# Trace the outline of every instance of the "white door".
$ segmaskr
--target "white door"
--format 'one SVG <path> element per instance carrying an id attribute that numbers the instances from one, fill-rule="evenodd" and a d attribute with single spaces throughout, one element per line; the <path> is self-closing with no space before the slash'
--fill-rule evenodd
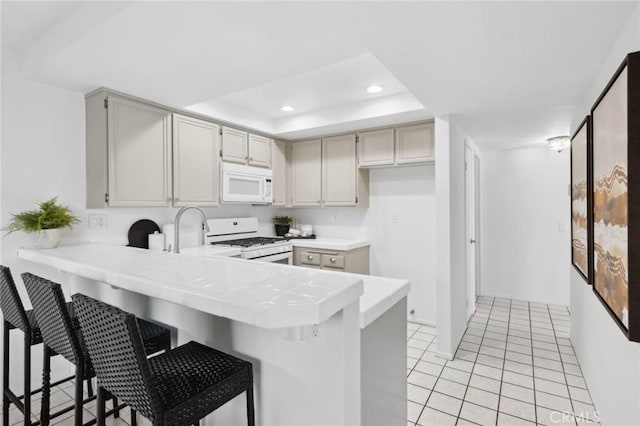
<path id="1" fill-rule="evenodd" d="M 465 145 L 465 207 L 466 229 L 466 260 L 467 302 L 467 318 L 468 320 L 475 311 L 476 285 L 476 235 L 475 231 L 476 225 L 475 191 L 476 189 L 474 167 L 475 163 L 473 150 L 469 146 Z"/>
<path id="2" fill-rule="evenodd" d="M 219 163 L 220 138 L 218 125 L 182 115 L 173 114 L 173 150 L 174 206 L 181 206 L 193 204 L 201 206 L 216 206 L 219 202 L 219 194 L 220 180 L 218 167 Z"/>
<path id="3" fill-rule="evenodd" d="M 475 275 L 476 279 L 476 295 L 482 295 L 481 287 L 482 289 L 481 278 L 481 266 L 482 262 L 481 258 L 482 252 L 482 248 L 481 243 L 482 239 L 480 222 L 481 224 L 481 212 L 480 205 L 481 207 L 480 188 L 480 160 L 476 154 L 474 157 L 475 193 L 475 236 L 476 244 L 475 242 L 476 264 L 476 271 Z"/>

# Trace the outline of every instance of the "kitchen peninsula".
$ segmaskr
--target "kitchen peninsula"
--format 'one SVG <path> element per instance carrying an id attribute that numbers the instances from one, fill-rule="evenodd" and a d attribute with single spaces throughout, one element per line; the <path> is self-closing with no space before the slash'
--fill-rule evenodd
<path id="1" fill-rule="evenodd" d="M 179 344 L 194 340 L 237 355 L 254 363 L 256 419 L 259 425 L 353 425 L 368 424 L 403 425 L 406 420 L 406 295 L 410 289 L 408 281 L 318 270 L 215 256 L 185 256 L 112 245 L 85 244 L 43 250 L 19 249 L 18 257 L 69 273 L 69 282 L 62 283 L 71 294 L 80 292 L 116 305 L 141 317 L 157 321 L 172 328 Z M 238 398 L 208 417 L 203 424 L 243 425 L 245 416 L 243 398 Z M 385 348 L 375 347 L 375 341 L 384 342 Z M 362 382 L 377 377 L 379 382 Z"/>

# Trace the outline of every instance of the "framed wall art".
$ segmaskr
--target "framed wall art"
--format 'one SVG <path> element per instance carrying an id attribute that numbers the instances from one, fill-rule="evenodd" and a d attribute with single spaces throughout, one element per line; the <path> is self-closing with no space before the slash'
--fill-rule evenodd
<path id="1" fill-rule="evenodd" d="M 587 116 L 571 138 L 571 219 L 572 264 L 589 285 L 592 281 L 592 233 L 591 182 L 591 160 L 590 156 L 591 140 L 590 116 Z"/>
<path id="2" fill-rule="evenodd" d="M 640 51 L 627 56 L 591 110 L 592 129 L 593 195 L 592 205 L 593 211 L 593 290 L 619 326 L 631 341 L 640 341 L 640 169 L 640 67 Z"/>

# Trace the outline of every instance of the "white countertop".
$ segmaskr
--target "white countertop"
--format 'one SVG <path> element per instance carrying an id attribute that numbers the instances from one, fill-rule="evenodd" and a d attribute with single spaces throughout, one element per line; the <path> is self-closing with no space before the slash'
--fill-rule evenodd
<path id="1" fill-rule="evenodd" d="M 361 278 L 352 274 L 340 274 L 319 270 L 216 256 L 183 256 L 165 252 L 110 245 L 83 244 L 49 249 L 18 249 L 18 256 L 23 259 L 46 265 L 80 276 L 110 284 L 116 287 L 179 304 L 197 310 L 264 328 L 282 328 L 322 323 L 363 294 L 363 283 Z"/>
<path id="2" fill-rule="evenodd" d="M 236 247 L 227 247 L 211 245 L 201 245 L 194 247 L 184 248 L 180 248 L 180 254 L 192 256 L 221 256 L 228 257 L 239 256 L 241 252 L 241 249 Z"/>
<path id="3" fill-rule="evenodd" d="M 291 242 L 294 247 L 303 247 L 320 249 L 335 250 L 346 251 L 368 246 L 370 245 L 369 241 L 365 240 L 339 239 L 337 238 L 318 238 L 314 239 L 292 239 Z"/>

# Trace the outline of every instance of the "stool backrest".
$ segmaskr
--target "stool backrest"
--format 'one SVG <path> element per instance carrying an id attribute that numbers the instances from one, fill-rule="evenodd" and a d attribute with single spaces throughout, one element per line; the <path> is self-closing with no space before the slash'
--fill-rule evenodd
<path id="1" fill-rule="evenodd" d="M 78 317 L 87 349 L 100 386 L 138 411 L 144 416 L 153 421 L 160 408 L 160 401 L 158 393 L 153 385 L 151 371 L 146 355 L 143 341 L 136 318 L 133 314 L 123 311 L 116 307 L 94 299 L 82 294 L 74 294 L 72 297 L 76 313 Z"/>
<path id="2" fill-rule="evenodd" d="M 21 329 L 26 333 L 31 331 L 29 321 L 25 311 L 24 306 L 18 292 L 13 278 L 9 268 L 4 266 L 0 265 L 0 307 L 5 321 L 7 321 L 14 327 Z"/>
<path id="3" fill-rule="evenodd" d="M 60 284 L 29 273 L 23 273 L 22 277 L 30 299 L 36 319 L 40 328 L 44 344 L 76 365 L 83 365 L 84 359 L 78 337 L 75 331 Z"/>

